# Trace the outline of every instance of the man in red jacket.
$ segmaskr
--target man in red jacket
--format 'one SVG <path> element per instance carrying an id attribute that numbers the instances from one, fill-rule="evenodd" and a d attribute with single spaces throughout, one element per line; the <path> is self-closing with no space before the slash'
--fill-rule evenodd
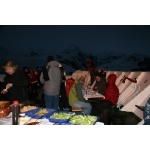
<path id="1" fill-rule="evenodd" d="M 103 109 L 104 109 L 111 106 L 116 106 L 117 102 L 118 102 L 119 92 L 118 88 L 115 83 L 116 82 L 116 78 L 117 78 L 115 74 L 112 74 L 108 76 L 107 80 L 107 84 L 105 94 L 104 93 L 105 98 L 101 99 L 96 104 L 95 102 L 94 106 L 99 114 L 102 113 Z"/>

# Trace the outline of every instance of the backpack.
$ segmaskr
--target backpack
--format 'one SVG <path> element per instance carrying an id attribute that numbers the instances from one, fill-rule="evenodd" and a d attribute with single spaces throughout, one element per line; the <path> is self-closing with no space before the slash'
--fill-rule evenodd
<path id="1" fill-rule="evenodd" d="M 43 69 L 43 77 L 44 81 L 49 81 L 50 79 L 48 74 L 50 67 L 49 65 L 47 69 L 46 65 Z"/>

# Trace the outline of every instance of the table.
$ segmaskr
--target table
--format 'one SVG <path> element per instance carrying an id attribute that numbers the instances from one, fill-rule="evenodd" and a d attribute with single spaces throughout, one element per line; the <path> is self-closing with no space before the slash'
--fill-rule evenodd
<path id="1" fill-rule="evenodd" d="M 12 113 L 10 113 L 7 117 L 3 118 L 0 118 L 0 125 L 12 125 Z M 48 119 L 44 118 L 42 119 L 37 119 L 39 120 L 35 119 L 36 121 L 40 121 L 40 124 L 36 124 L 39 125 L 54 125 L 57 123 L 50 122 Z M 104 125 L 104 123 L 100 122 L 96 122 L 95 126 L 96 125 Z M 21 123 L 20 125 L 23 125 L 24 123 L 23 124 Z"/>
<path id="2" fill-rule="evenodd" d="M 101 94 L 90 89 L 86 90 L 83 91 L 84 95 L 83 93 L 85 99 L 88 100 L 88 99 L 92 99 L 93 97 L 93 99 L 98 98 L 105 98 L 105 96 Z"/>

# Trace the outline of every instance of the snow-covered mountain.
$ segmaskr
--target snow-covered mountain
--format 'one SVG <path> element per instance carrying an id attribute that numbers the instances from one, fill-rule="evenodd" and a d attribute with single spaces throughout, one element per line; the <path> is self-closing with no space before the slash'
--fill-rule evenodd
<path id="1" fill-rule="evenodd" d="M 55 59 L 61 63 L 63 65 L 67 72 L 71 72 L 75 70 L 85 70 L 87 69 L 86 64 L 87 64 L 87 60 L 90 58 L 94 60 L 95 66 L 96 68 L 101 67 L 102 67 L 107 70 L 122 70 L 126 71 L 133 70 L 139 70 L 143 68 L 145 68 L 143 70 L 149 69 L 150 57 L 138 53 L 134 53 L 130 54 L 118 52 L 117 53 L 107 54 L 107 56 L 105 52 L 100 52 L 95 54 L 94 51 L 88 53 L 76 46 L 71 46 L 60 52 L 54 52 L 44 53 L 44 51 L 40 50 L 28 50 L 21 53 L 19 53 L 16 51 L 11 50 L 7 50 L 1 47 L 0 48 L 0 63 L 1 67 L 4 61 L 9 60 L 13 60 L 21 67 L 27 66 L 32 67 L 36 67 L 38 66 L 43 67 L 46 63 L 46 59 L 48 55 L 53 55 Z M 2 71 L 2 67 L 1 68 L 0 66 L 0 71 Z"/>

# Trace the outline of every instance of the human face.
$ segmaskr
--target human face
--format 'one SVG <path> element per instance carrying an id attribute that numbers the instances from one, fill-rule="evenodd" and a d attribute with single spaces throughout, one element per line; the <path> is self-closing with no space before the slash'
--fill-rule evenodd
<path id="1" fill-rule="evenodd" d="M 103 71 L 100 69 L 98 69 L 98 72 L 101 73 Z"/>
<path id="2" fill-rule="evenodd" d="M 96 76 L 96 81 L 100 82 L 99 81 L 102 79 L 98 76 Z"/>
<path id="3" fill-rule="evenodd" d="M 15 71 L 16 70 L 12 67 L 6 67 L 5 70 L 6 73 L 10 75 L 12 75 Z"/>

